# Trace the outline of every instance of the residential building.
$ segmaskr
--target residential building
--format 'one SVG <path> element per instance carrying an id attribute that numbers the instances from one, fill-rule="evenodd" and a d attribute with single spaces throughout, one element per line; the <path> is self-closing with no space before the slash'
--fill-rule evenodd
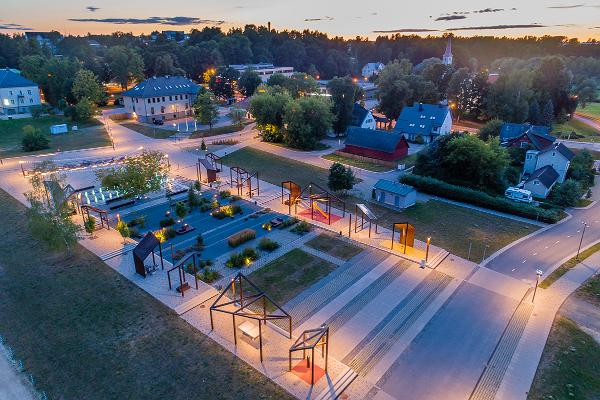
<path id="1" fill-rule="evenodd" d="M 450 110 L 447 105 L 437 104 L 427 104 L 419 103 L 412 106 L 405 106 L 402 111 L 396 123 L 394 131 L 405 136 L 409 141 L 419 141 L 421 137 L 424 143 L 430 143 L 438 137 L 450 133 L 452 128 L 452 119 Z"/>
<path id="2" fill-rule="evenodd" d="M 0 70 L 0 116 L 6 117 L 29 114 L 32 106 L 41 106 L 41 100 L 40 91 L 38 85 L 32 81 L 21 76 L 18 70 L 5 68 Z"/>
<path id="3" fill-rule="evenodd" d="M 183 42 L 188 39 L 189 39 L 189 34 L 187 34 L 183 31 L 165 30 L 166 31 L 161 31 L 161 33 L 165 38 L 167 40 L 179 42 Z M 152 41 L 156 41 L 158 37 L 159 33 L 157 32 L 153 32 L 150 37 Z"/>
<path id="4" fill-rule="evenodd" d="M 270 77 L 274 74 L 281 74 L 288 77 L 292 76 L 294 72 L 294 67 L 277 67 L 270 63 L 258 63 L 256 64 L 234 64 L 227 66 L 234 69 L 241 74 L 247 70 L 254 70 L 260 77 L 263 83 L 267 82 Z"/>
<path id="5" fill-rule="evenodd" d="M 361 72 L 361 76 L 367 79 L 379 74 L 384 68 L 385 66 L 383 63 L 379 62 L 371 62 L 369 63 L 368 63 L 363 67 Z"/>
<path id="6" fill-rule="evenodd" d="M 444 65 L 450 66 L 453 64 L 453 60 L 452 47 L 451 39 L 449 36 L 448 41 L 446 47 L 445 52 L 442 58 L 442 61 Z"/>
<path id="7" fill-rule="evenodd" d="M 408 154 L 409 145 L 404 136 L 397 133 L 354 127 L 349 127 L 348 134 L 342 152 L 377 160 L 393 162 L 402 158 Z"/>
<path id="8" fill-rule="evenodd" d="M 368 129 L 376 129 L 376 123 L 375 119 L 373 115 L 369 110 L 362 106 L 358 102 L 353 105 L 352 117 L 350 125 L 351 126 Z"/>
<path id="9" fill-rule="evenodd" d="M 527 123 L 522 124 L 510 123 L 503 123 L 500 134 L 500 141 L 503 146 L 508 147 L 519 147 L 523 148 L 532 147 L 538 150 L 542 150 L 554 143 L 556 138 L 550 135 L 550 128 L 546 126 L 540 126 Z"/>
<path id="10" fill-rule="evenodd" d="M 129 114 L 140 121 L 149 123 L 159 120 L 163 121 L 186 117 L 192 114 L 192 106 L 201 87 L 189 79 L 181 76 L 163 76 L 150 78 L 139 83 L 133 88 L 122 93 L 124 106 Z"/>
<path id="11" fill-rule="evenodd" d="M 559 174 L 552 166 L 548 165 L 537 170 L 526 179 L 523 184 L 523 188 L 530 191 L 534 197 L 542 198 L 546 198 L 549 194 L 554 186 L 558 181 Z"/>
<path id="12" fill-rule="evenodd" d="M 59 32 L 41 32 L 27 31 L 24 33 L 27 40 L 33 40 L 37 41 L 41 48 L 47 47 L 52 54 L 56 54 L 57 50 L 57 45 L 58 41 L 63 37 Z"/>
<path id="13" fill-rule="evenodd" d="M 373 186 L 372 193 L 372 199 L 381 204 L 398 208 L 407 208 L 414 205 L 416 202 L 416 190 L 411 186 L 397 182 L 381 179 Z"/>
<path id="14" fill-rule="evenodd" d="M 560 184 L 566 179 L 566 175 L 569 168 L 571 159 L 574 157 L 574 153 L 564 145 L 561 143 L 554 143 L 541 150 L 534 149 L 526 151 L 523 173 L 525 177 L 534 175 L 536 171 L 544 167 L 549 166 L 553 168 L 558 173 L 557 180 Z"/>

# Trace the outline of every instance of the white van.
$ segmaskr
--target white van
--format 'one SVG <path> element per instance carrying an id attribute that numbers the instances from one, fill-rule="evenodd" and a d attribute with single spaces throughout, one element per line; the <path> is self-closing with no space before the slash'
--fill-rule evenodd
<path id="1" fill-rule="evenodd" d="M 514 187 L 510 187 L 506 189 L 504 196 L 507 198 L 514 201 L 528 203 L 532 203 L 533 199 L 532 196 L 531 191 Z"/>

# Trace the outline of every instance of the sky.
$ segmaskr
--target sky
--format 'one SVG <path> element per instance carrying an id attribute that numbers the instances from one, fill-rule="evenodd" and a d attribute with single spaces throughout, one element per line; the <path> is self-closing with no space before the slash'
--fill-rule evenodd
<path id="1" fill-rule="evenodd" d="M 90 33 L 131 32 L 135 34 L 148 33 L 155 30 L 188 30 L 210 26 L 219 26 L 225 30 L 250 24 L 265 25 L 270 21 L 274 29 L 310 29 L 348 38 L 359 36 L 374 38 L 379 35 L 398 32 L 406 34 L 435 35 L 450 33 L 460 36 L 489 35 L 514 37 L 528 35 L 561 35 L 585 40 L 589 38 L 600 39 L 600 0 L 596 3 L 573 0 L 544 1 L 540 0 L 469 0 L 408 2 L 397 0 L 360 1 L 352 0 L 178 0 L 171 2 L 148 0 L 27 0 L 13 1 L 3 0 L 0 15 L 0 33 L 20 33 L 28 30 L 41 31 L 57 30 L 64 34 L 84 35 Z"/>

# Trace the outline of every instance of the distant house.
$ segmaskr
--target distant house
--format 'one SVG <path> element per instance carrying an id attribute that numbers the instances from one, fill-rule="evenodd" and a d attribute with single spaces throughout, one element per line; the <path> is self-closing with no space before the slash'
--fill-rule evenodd
<path id="1" fill-rule="evenodd" d="M 62 35 L 57 32 L 45 32 L 27 31 L 24 33 L 27 40 L 33 40 L 37 41 L 41 48 L 45 47 L 49 49 L 52 54 L 56 54 L 57 50 L 57 44 L 60 39 L 62 39 Z"/>
<path id="2" fill-rule="evenodd" d="M 523 148 L 532 147 L 538 150 L 544 149 L 555 142 L 556 138 L 550 135 L 550 127 L 534 125 L 527 123 L 523 124 L 507 123 L 503 123 L 500 134 L 500 141 L 503 146 L 508 147 L 518 147 Z"/>
<path id="3" fill-rule="evenodd" d="M 0 116 L 5 117 L 27 114 L 31 113 L 31 107 L 37 106 L 41 106 L 41 100 L 40 91 L 38 85 L 32 81 L 21 76 L 19 71 L 6 68 L 0 70 Z"/>
<path id="4" fill-rule="evenodd" d="M 366 78 L 370 78 L 374 76 L 374 75 L 378 75 L 384 68 L 385 66 L 383 63 L 379 62 L 370 62 L 365 65 L 362 69 L 361 73 L 362 77 Z"/>
<path id="5" fill-rule="evenodd" d="M 274 74 L 280 74 L 290 78 L 294 72 L 294 67 L 278 67 L 271 63 L 258 63 L 256 64 L 234 64 L 228 65 L 229 68 L 233 68 L 241 74 L 247 70 L 254 70 L 258 74 L 261 79 L 263 83 L 267 82 L 270 77 Z"/>
<path id="6" fill-rule="evenodd" d="M 425 143 L 430 143 L 438 137 L 450 133 L 452 128 L 452 119 L 449 106 L 438 104 L 427 104 L 419 103 L 412 106 L 404 106 L 395 126 L 394 131 L 405 136 L 409 140 L 414 141 L 421 137 Z"/>
<path id="7" fill-rule="evenodd" d="M 156 120 L 170 120 L 184 117 L 192 114 L 192 106 L 201 87 L 189 79 L 181 76 L 163 76 L 161 77 L 155 77 L 144 80 L 131 89 L 123 92 L 123 103 L 128 113 L 141 122 L 152 122 Z"/>
<path id="8" fill-rule="evenodd" d="M 490 73 L 488 76 L 487 83 L 489 84 L 493 84 L 497 82 L 500 77 L 500 74 L 498 73 Z"/>
<path id="9" fill-rule="evenodd" d="M 560 184 L 566 179 L 566 175 L 569 168 L 571 159 L 574 157 L 574 153 L 564 145 L 561 143 L 554 143 L 541 150 L 533 149 L 526 152 L 523 172 L 524 176 L 534 175 L 536 170 L 540 169 L 547 166 L 550 166 L 558 173 L 557 180 Z"/>
<path id="10" fill-rule="evenodd" d="M 524 189 L 531 191 L 532 195 L 539 198 L 546 198 L 549 194 L 551 190 L 558 181 L 559 174 L 557 172 L 552 166 L 548 165 L 538 169 L 526 179 L 523 185 Z"/>
<path id="11" fill-rule="evenodd" d="M 376 123 L 373 114 L 368 110 L 356 102 L 353 107 L 352 116 L 350 125 L 356 127 L 368 129 L 376 129 Z"/>
<path id="12" fill-rule="evenodd" d="M 379 203 L 380 203 L 398 208 L 407 208 L 415 204 L 416 200 L 416 190 L 412 187 L 408 185 L 383 179 L 381 179 L 373 186 L 372 193 L 372 199 Z"/>
<path id="13" fill-rule="evenodd" d="M 342 152 L 373 159 L 392 162 L 401 159 L 407 155 L 409 146 L 404 136 L 396 133 L 355 127 L 349 127 L 348 134 Z"/>

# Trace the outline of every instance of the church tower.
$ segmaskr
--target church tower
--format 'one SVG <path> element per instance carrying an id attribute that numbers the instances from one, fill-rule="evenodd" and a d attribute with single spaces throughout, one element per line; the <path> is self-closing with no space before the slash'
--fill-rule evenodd
<path id="1" fill-rule="evenodd" d="M 452 46 L 451 42 L 451 38 L 449 36 L 445 52 L 442 60 L 444 65 L 446 65 L 451 66 L 453 63 Z"/>

